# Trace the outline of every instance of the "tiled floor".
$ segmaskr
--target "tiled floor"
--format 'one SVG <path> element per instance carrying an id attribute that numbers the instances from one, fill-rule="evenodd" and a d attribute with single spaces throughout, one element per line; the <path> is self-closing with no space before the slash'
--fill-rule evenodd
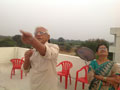
<path id="1" fill-rule="evenodd" d="M 29 83 L 30 85 L 29 80 L 29 73 L 26 77 L 24 74 L 22 81 L 20 78 L 20 71 L 18 70 L 16 71 L 16 75 L 12 77 L 14 78 L 10 79 L 10 74 L 12 66 L 13 65 L 7 64 L 0 64 L 0 90 L 30 90 L 30 86 Z M 64 79 L 63 77 L 63 82 L 62 83 L 58 82 L 58 86 L 59 90 L 65 90 L 67 89 L 63 89 L 65 88 L 65 84 Z M 72 78 L 72 82 L 71 86 L 68 82 L 68 89 L 66 90 L 75 90 L 74 89 L 75 83 L 75 79 Z M 82 90 L 82 84 L 78 82 L 78 85 L 77 90 Z M 84 90 L 87 90 L 88 85 L 86 83 L 85 88 Z M 58 79 L 59 81 L 59 76 Z"/>

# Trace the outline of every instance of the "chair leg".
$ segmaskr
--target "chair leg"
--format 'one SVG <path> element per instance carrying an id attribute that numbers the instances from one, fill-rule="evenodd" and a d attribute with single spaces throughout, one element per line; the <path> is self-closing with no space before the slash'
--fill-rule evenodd
<path id="1" fill-rule="evenodd" d="M 82 89 L 84 90 L 84 83 L 82 83 Z"/>
<path id="2" fill-rule="evenodd" d="M 60 76 L 60 82 L 62 82 L 62 76 Z"/>
<path id="3" fill-rule="evenodd" d="M 11 70 L 11 80 L 12 78 L 12 74 L 13 70 Z"/>
<path id="4" fill-rule="evenodd" d="M 15 75 L 15 69 L 13 69 L 13 75 Z"/>
<path id="5" fill-rule="evenodd" d="M 77 86 L 77 80 L 76 78 L 75 85 L 75 90 L 76 90 Z"/>
<path id="6" fill-rule="evenodd" d="M 21 80 L 22 78 L 23 71 L 21 69 Z"/>
<path id="7" fill-rule="evenodd" d="M 65 76 L 65 89 L 67 89 L 67 88 L 68 76 Z"/>
<path id="8" fill-rule="evenodd" d="M 13 68 L 11 71 L 11 78 L 12 80 L 12 75 L 14 75 L 15 71 Z"/>
<path id="9" fill-rule="evenodd" d="M 71 75 L 69 73 L 70 84 L 71 86 Z"/>

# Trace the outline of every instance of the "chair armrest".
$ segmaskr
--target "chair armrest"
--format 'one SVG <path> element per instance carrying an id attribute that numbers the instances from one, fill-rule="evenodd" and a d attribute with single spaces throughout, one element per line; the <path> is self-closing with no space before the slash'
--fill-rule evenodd
<path id="1" fill-rule="evenodd" d="M 26 57 L 22 57 L 21 60 L 24 60 L 25 58 Z"/>
<path id="2" fill-rule="evenodd" d="M 76 71 L 76 80 L 77 80 L 79 72 L 83 70 L 85 68 L 81 68 L 81 69 Z"/>
<path id="3" fill-rule="evenodd" d="M 61 64 L 60 62 L 57 66 L 56 64 L 56 67 L 60 66 Z"/>
<path id="4" fill-rule="evenodd" d="M 83 70 L 84 69 L 86 68 L 82 67 L 81 69 L 76 72 L 76 77 L 78 77 L 79 72 Z"/>
<path id="5" fill-rule="evenodd" d="M 83 66 L 81 69 L 76 72 L 78 73 L 84 69 Z"/>

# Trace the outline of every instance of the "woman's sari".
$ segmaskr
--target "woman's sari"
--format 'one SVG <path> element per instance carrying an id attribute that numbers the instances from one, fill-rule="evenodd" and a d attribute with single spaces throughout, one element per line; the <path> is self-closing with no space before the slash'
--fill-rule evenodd
<path id="1" fill-rule="evenodd" d="M 92 61 L 90 65 L 89 72 L 90 72 L 92 68 L 93 70 L 96 75 L 101 75 L 105 77 L 106 77 L 110 74 L 109 73 L 111 70 L 114 64 L 114 62 L 110 61 L 108 61 L 102 64 L 98 65 L 98 63 L 96 61 L 97 60 Z M 95 78 L 91 81 L 89 88 L 89 90 L 114 90 L 116 89 L 112 86 L 108 86 L 106 89 L 102 87 L 103 83 L 102 81 Z"/>

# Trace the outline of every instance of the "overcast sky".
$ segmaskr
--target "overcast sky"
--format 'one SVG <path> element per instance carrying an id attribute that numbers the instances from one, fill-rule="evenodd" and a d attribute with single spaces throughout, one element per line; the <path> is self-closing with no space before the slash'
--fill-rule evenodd
<path id="1" fill-rule="evenodd" d="M 62 37 L 66 39 L 83 40 L 100 38 L 105 39 L 109 41 L 113 41 L 114 40 L 114 36 L 110 34 L 110 28 L 113 27 L 120 27 L 120 0 L 0 0 L 0 35 L 7 35 L 12 36 L 18 34 L 20 34 L 19 30 L 22 29 L 29 32 L 33 33 L 35 28 L 38 26 L 43 26 L 48 29 L 49 33 L 51 34 L 51 38 L 55 38 L 56 39 L 60 37 Z"/>

